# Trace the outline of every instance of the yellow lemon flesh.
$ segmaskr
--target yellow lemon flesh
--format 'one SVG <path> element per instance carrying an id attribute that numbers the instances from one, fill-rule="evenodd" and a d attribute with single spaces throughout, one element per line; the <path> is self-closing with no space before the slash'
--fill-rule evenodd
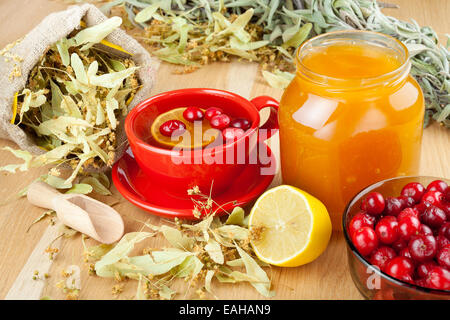
<path id="1" fill-rule="evenodd" d="M 311 262 L 324 252 L 331 237 L 332 227 L 329 215 L 324 205 L 317 199 L 300 189 L 286 185 L 282 185 L 267 191 L 259 197 L 251 211 L 249 219 L 249 226 L 252 236 L 251 244 L 258 258 L 267 263 L 278 266 L 295 267 Z"/>
<path id="2" fill-rule="evenodd" d="M 195 124 L 183 118 L 183 113 L 187 108 L 177 108 L 161 114 L 155 119 L 151 126 L 151 133 L 156 142 L 167 147 L 176 147 L 188 149 L 189 148 L 202 148 L 210 144 L 217 138 L 221 131 L 212 128 L 208 120 L 204 119 L 201 122 L 201 133 L 198 129 L 198 134 L 202 133 L 198 138 L 195 131 L 194 133 Z M 170 120 L 178 120 L 184 123 L 186 127 L 186 132 L 190 135 L 183 134 L 175 138 L 169 137 L 162 135 L 159 129 L 162 124 Z"/>

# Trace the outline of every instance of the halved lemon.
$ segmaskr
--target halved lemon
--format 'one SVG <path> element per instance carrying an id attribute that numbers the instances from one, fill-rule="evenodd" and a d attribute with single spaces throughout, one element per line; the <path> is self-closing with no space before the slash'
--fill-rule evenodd
<path id="1" fill-rule="evenodd" d="M 332 227 L 329 215 L 325 206 L 317 199 L 300 189 L 286 185 L 282 185 L 267 191 L 259 197 L 251 211 L 249 219 L 249 228 L 252 234 L 251 243 L 258 258 L 267 263 L 278 266 L 293 267 L 308 263 L 314 260 L 325 251 L 331 237 Z"/>
<path id="2" fill-rule="evenodd" d="M 183 112 L 187 109 L 183 107 L 184 108 L 177 108 L 161 114 L 155 119 L 151 126 L 151 133 L 156 142 L 164 146 L 168 147 L 191 148 L 202 148 L 212 143 L 217 138 L 221 131 L 212 128 L 208 120 L 205 119 L 199 123 L 195 124 L 183 118 Z M 159 129 L 162 124 L 170 120 L 178 120 L 184 123 L 186 127 L 186 133 L 177 137 L 169 137 L 162 135 Z"/>

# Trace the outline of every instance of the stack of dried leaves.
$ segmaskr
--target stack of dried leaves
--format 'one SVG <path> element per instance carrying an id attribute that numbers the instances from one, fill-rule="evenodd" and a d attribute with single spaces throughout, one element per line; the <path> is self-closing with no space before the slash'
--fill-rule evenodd
<path id="1" fill-rule="evenodd" d="M 60 40 L 47 51 L 30 73 L 25 89 L 16 95 L 12 122 L 23 127 L 35 140 L 37 144 L 47 152 L 36 157 L 26 151 L 4 148 L 23 160 L 23 164 L 2 166 L 0 171 L 24 171 L 32 167 L 38 167 L 49 164 L 69 164 L 73 170 L 72 175 L 63 182 L 70 189 L 75 178 L 89 166 L 96 168 L 106 165 L 112 165 L 115 150 L 117 146 L 115 131 L 118 126 L 117 117 L 119 113 L 127 114 L 127 106 L 139 88 L 139 83 L 136 73 L 137 68 L 131 59 L 115 57 L 103 49 L 95 46 L 122 24 L 122 18 L 114 17 L 94 26 L 77 30 L 67 37 Z M 52 174 L 58 175 L 58 171 L 54 168 Z M 100 186 L 97 180 L 94 185 Z"/>
<path id="2" fill-rule="evenodd" d="M 431 118 L 450 128 L 450 54 L 447 47 L 440 45 L 436 33 L 429 27 L 420 27 L 415 21 L 406 22 L 384 15 L 379 8 L 391 5 L 371 0 L 261 0 L 257 1 L 243 0 L 111 0 L 101 8 L 104 12 L 125 17 L 128 28 L 140 28 L 137 38 L 151 45 L 150 50 L 162 60 L 186 66 L 186 71 L 195 70 L 198 66 L 215 61 L 229 61 L 232 56 L 258 62 L 262 65 L 264 77 L 272 87 L 285 88 L 293 77 L 294 68 L 293 57 L 295 48 L 309 37 L 326 32 L 347 29 L 371 30 L 394 36 L 407 45 L 412 57 L 412 73 L 419 82 L 424 92 L 427 103 L 426 125 Z"/>
<path id="3" fill-rule="evenodd" d="M 172 299 L 177 293 L 174 288 L 174 280 L 182 278 L 188 284 L 188 288 L 183 290 L 185 299 L 189 293 L 197 294 L 201 298 L 205 298 L 207 293 L 216 298 L 211 287 L 211 283 L 214 278 L 221 283 L 228 283 L 249 282 L 262 296 L 269 297 L 274 295 L 269 277 L 261 267 L 266 265 L 255 258 L 250 243 L 251 235 L 244 218 L 244 212 L 241 208 L 236 207 L 225 222 L 221 221 L 211 209 L 201 222 L 194 224 L 185 224 L 176 219 L 174 227 L 167 225 L 157 226 L 144 222 L 144 226 L 151 230 L 147 232 L 133 232 L 126 234 L 116 246 L 102 245 L 87 247 L 83 240 L 86 260 L 94 264 L 91 271 L 101 277 L 114 278 L 118 280 L 127 279 L 133 279 L 139 281 L 135 299 Z M 128 256 L 136 244 L 161 233 L 171 246 L 163 249 L 145 249 L 141 256 Z M 201 195 L 200 190 L 196 188 L 191 190 L 190 195 Z M 207 206 L 208 200 L 204 200 L 203 207 Z M 114 287 L 114 291 L 122 289 Z M 197 204 L 201 203 L 196 199 Z"/>

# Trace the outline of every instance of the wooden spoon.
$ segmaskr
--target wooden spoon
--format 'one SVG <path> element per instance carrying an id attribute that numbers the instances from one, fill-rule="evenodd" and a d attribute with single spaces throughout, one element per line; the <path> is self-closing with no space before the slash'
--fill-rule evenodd
<path id="1" fill-rule="evenodd" d="M 122 219 L 118 212 L 109 206 L 101 202 L 84 195 L 76 194 L 62 194 L 47 184 L 41 181 L 36 181 L 30 185 L 27 194 L 28 201 L 34 205 L 56 211 L 58 219 L 64 224 L 102 243 L 110 244 L 119 240 L 122 236 L 124 232 L 124 224 Z"/>

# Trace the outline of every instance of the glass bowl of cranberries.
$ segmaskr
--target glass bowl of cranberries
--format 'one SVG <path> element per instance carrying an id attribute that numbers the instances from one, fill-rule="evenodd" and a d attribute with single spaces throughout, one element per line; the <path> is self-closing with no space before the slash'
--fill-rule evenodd
<path id="1" fill-rule="evenodd" d="M 367 299 L 399 300 L 414 299 L 450 299 L 450 180 L 436 177 L 419 176 L 417 177 L 399 177 L 378 182 L 364 189 L 350 201 L 343 216 L 343 228 L 346 241 L 349 267 L 352 278 L 360 293 Z"/>

